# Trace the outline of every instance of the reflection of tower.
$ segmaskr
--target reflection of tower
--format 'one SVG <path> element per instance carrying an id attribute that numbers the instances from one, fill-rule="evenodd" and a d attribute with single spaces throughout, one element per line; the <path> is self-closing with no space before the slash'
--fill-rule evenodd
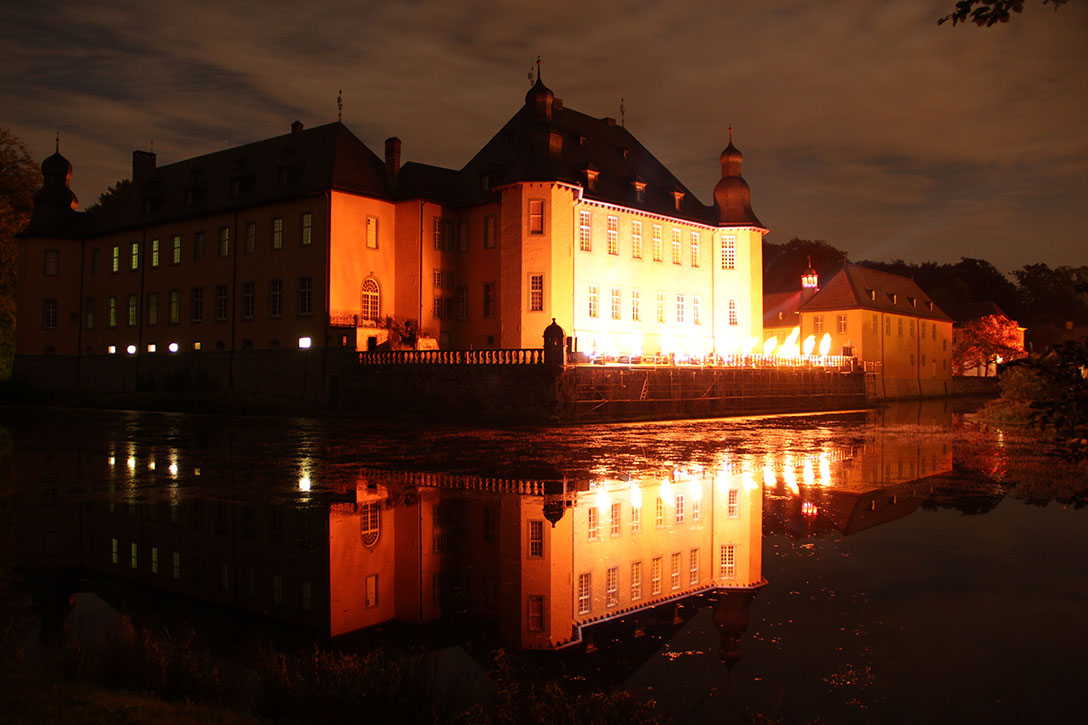
<path id="1" fill-rule="evenodd" d="M 721 591 L 713 615 L 714 624 L 720 635 L 720 658 L 730 669 L 741 657 L 741 639 L 750 622 L 750 607 L 759 589 L 755 588 L 726 590 Z"/>

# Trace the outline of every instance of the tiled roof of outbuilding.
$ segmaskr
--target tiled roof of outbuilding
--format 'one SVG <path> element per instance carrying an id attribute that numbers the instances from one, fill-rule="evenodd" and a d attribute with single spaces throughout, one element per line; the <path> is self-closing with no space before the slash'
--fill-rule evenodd
<path id="1" fill-rule="evenodd" d="M 951 320 L 913 280 L 905 277 L 852 264 L 846 264 L 832 279 L 799 309 L 805 312 L 861 308 L 938 320 Z"/>

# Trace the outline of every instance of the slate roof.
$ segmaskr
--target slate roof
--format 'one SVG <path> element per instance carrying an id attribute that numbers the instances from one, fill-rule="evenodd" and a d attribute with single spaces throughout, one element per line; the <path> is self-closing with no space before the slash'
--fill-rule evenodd
<path id="1" fill-rule="evenodd" d="M 768 294 L 763 296 L 763 327 L 776 327 L 795 326 L 800 323 L 797 312 L 801 302 L 802 290 Z M 783 314 L 779 320 L 779 313 Z"/>
<path id="2" fill-rule="evenodd" d="M 331 188 L 381 198 L 393 198 L 385 182 L 384 162 L 339 121 L 325 125 L 287 134 L 157 167 L 149 180 L 141 186 L 133 188 L 114 203 L 94 214 L 94 226 L 97 233 L 194 216 L 198 216 L 322 193 Z"/>
<path id="3" fill-rule="evenodd" d="M 847 264 L 829 280 L 830 281 L 799 309 L 806 312 L 860 308 L 938 320 L 951 320 L 913 280 L 905 277 L 852 264 Z"/>
<path id="4" fill-rule="evenodd" d="M 508 183 L 527 181 L 557 181 L 584 186 L 584 198 L 640 209 L 652 213 L 716 225 L 718 220 L 715 208 L 704 204 L 685 186 L 623 126 L 608 118 L 597 118 L 566 108 L 559 99 L 552 102 L 550 119 L 540 118 L 528 101 L 469 162 L 462 170 L 470 184 L 475 183 L 478 190 L 475 195 L 480 201 L 489 195 L 480 182 L 481 177 L 487 176 L 491 188 Z M 586 183 L 586 170 L 597 172 L 596 189 L 590 189 Z M 644 201 L 637 201 L 635 182 L 645 183 Z M 684 195 L 677 211 L 674 194 L 677 190 Z"/>
<path id="5" fill-rule="evenodd" d="M 999 315 L 1009 318 L 1001 307 L 992 301 L 956 303 L 943 305 L 943 309 L 958 325 L 973 320 L 993 315 Z"/>

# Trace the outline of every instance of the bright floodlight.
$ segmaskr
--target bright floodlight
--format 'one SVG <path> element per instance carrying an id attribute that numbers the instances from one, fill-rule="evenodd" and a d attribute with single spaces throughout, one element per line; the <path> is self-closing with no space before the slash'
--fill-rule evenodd
<path id="1" fill-rule="evenodd" d="M 811 355 L 816 344 L 816 340 L 814 335 L 809 335 L 805 340 L 803 346 L 803 353 L 806 357 Z"/>
<path id="2" fill-rule="evenodd" d="M 763 348 L 763 353 L 766 355 L 771 355 L 777 345 L 777 337 L 770 337 L 765 341 Z"/>
<path id="3" fill-rule="evenodd" d="M 829 333 L 825 333 L 820 343 L 819 352 L 822 357 L 827 357 L 829 353 L 831 346 L 831 337 Z"/>
<path id="4" fill-rule="evenodd" d="M 171 353 L 175 353 L 179 351 L 179 346 L 177 342 L 173 342 L 169 344 L 168 348 Z"/>
<path id="5" fill-rule="evenodd" d="M 137 349 L 135 345 L 129 345 L 126 349 L 128 354 L 133 355 L 136 353 Z"/>
<path id="6" fill-rule="evenodd" d="M 312 341 L 310 337 L 300 337 L 298 340 L 298 347 L 301 349 L 308 349 L 311 347 Z"/>

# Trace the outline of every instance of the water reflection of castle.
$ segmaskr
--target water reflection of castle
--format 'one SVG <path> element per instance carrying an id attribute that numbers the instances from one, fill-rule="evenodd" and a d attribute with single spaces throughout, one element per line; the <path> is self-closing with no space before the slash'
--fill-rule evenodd
<path id="1" fill-rule="evenodd" d="M 455 612 L 490 622 L 509 645 L 529 649 L 562 648 L 582 642 L 583 629 L 698 596 L 761 586 L 762 489 L 741 469 L 710 472 L 698 467 L 626 480 L 573 484 L 363 471 L 352 481 L 323 487 L 319 471 L 300 475 L 294 495 L 274 502 L 231 483 L 232 472 L 190 466 L 174 449 L 138 450 L 132 445 L 100 456 L 44 450 L 23 452 L 16 464 L 38 480 L 22 475 L 18 522 L 20 565 L 28 569 L 83 568 L 181 596 L 220 605 L 334 636 L 388 622 L 426 623 Z M 723 637 L 738 636 L 737 625 L 723 614 Z"/>

